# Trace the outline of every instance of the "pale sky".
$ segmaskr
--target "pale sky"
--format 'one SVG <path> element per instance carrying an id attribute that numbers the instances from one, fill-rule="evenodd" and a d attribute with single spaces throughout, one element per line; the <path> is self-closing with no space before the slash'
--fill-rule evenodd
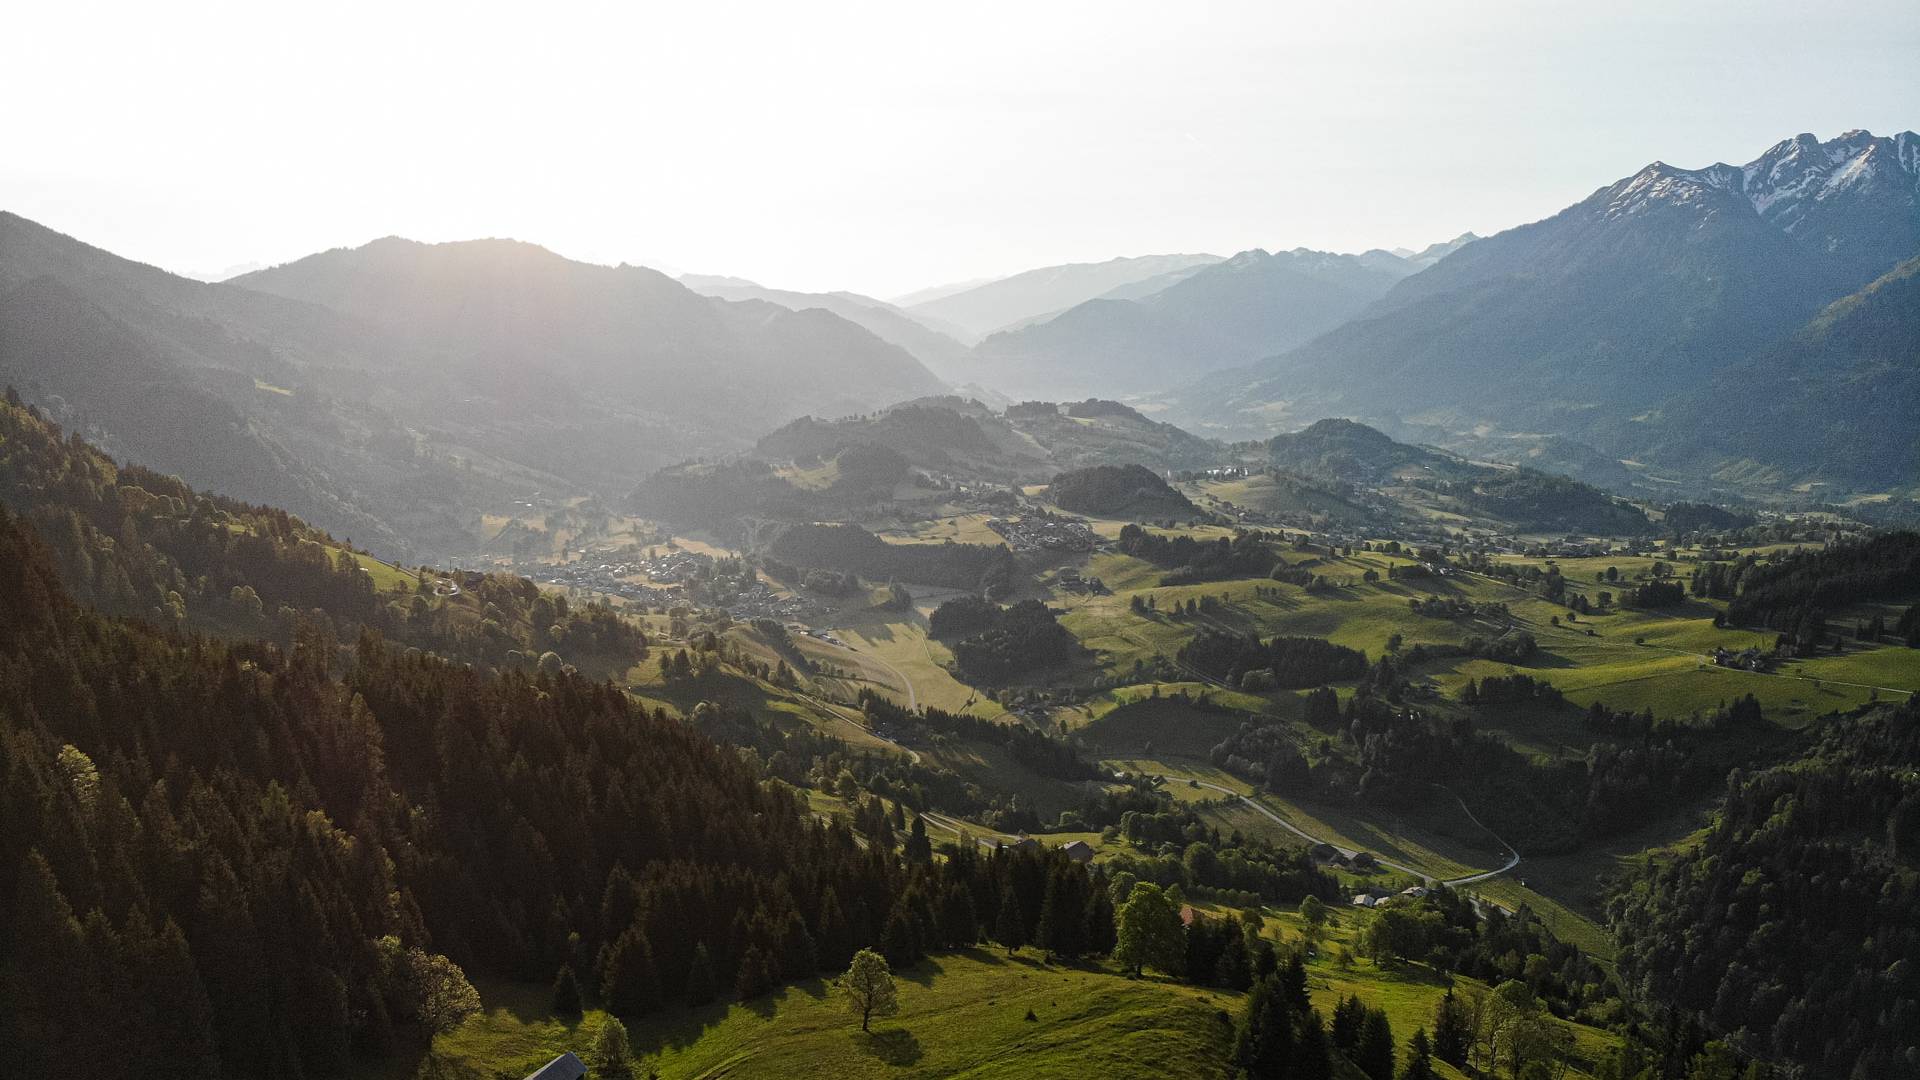
<path id="1" fill-rule="evenodd" d="M 1420 246 L 1470 229 L 1484 234 L 1547 215 L 1655 158 L 1686 166 L 1746 161 L 1790 134 L 1920 128 L 1920 2 L 1807 3 L 1764 0 L 1469 3 L 1133 2 L 662 4 L 93 4 L 8 4 L 0 49 L 0 206 L 119 253 L 183 272 L 280 261 L 393 233 L 431 241 L 502 235 L 537 242 L 576 259 L 745 276 L 772 286 L 881 295 L 1049 264 L 1155 252 Z"/>

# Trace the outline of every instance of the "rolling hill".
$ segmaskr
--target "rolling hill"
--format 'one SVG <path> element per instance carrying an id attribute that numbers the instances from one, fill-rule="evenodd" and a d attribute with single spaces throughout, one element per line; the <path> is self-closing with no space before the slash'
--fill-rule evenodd
<path id="1" fill-rule="evenodd" d="M 1326 419 L 1296 433 L 1278 435 L 1267 443 L 1269 463 L 1278 469 L 1328 483 L 1369 486 L 1384 493 L 1403 506 L 1503 524 L 1524 531 L 1560 531 L 1620 535 L 1646 532 L 1650 526 L 1644 512 L 1595 488 L 1566 477 L 1527 468 L 1481 464 L 1444 452 L 1397 442 L 1371 427 L 1344 419 Z"/>

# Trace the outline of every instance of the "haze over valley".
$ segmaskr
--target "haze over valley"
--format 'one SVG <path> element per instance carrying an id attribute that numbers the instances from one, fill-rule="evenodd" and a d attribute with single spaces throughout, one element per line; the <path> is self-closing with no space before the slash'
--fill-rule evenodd
<path id="1" fill-rule="evenodd" d="M 1086 5 L 455 9 L 21 11 L 0 85 L 19 106 L 0 165 L 0 1059 L 8 1076 L 600 1080 L 671 1078 L 1191 1077 L 1238 1080 L 1920 1080 L 1920 134 L 1920 13 L 1909 4 L 1628 3 L 1604 9 Z"/>

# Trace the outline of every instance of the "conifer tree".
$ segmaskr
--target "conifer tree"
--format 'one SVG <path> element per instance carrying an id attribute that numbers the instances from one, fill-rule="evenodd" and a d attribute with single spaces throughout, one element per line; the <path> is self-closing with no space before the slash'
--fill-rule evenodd
<path id="1" fill-rule="evenodd" d="M 1009 887 L 1003 890 L 1001 903 L 993 935 L 994 941 L 1007 949 L 1010 956 L 1017 954 L 1019 948 L 1028 943 L 1024 917 L 1015 891 Z"/>
<path id="2" fill-rule="evenodd" d="M 1266 980 L 1254 986 L 1236 1035 L 1234 1060 L 1252 1080 L 1281 1080 L 1286 1077 L 1293 1052 L 1297 1020 L 1290 1005 L 1273 980 Z"/>
<path id="3" fill-rule="evenodd" d="M 583 1006 L 581 993 L 575 973 L 570 964 L 562 964 L 557 973 L 552 993 L 552 1009 L 555 1014 L 564 1018 L 577 1018 L 582 1014 Z"/>
<path id="4" fill-rule="evenodd" d="M 639 1016 L 658 1008 L 658 979 L 653 961 L 651 947 L 638 922 L 608 946 L 602 965 L 601 997 L 610 1013 L 621 1016 Z"/>
<path id="5" fill-rule="evenodd" d="M 1410 1042 L 1407 1063 L 1401 1074 L 1400 1080 L 1434 1080 L 1435 1074 L 1432 1067 L 1430 1042 L 1424 1027 L 1416 1030 Z"/>
<path id="6" fill-rule="evenodd" d="M 1095 955 L 1106 955 L 1112 952 L 1117 941 L 1114 908 L 1107 887 L 1094 887 L 1090 892 L 1085 909 L 1084 923 L 1086 951 Z"/>
<path id="7" fill-rule="evenodd" d="M 904 857 L 909 864 L 926 864 L 932 862 L 932 847 L 928 837 L 924 818 L 916 815 L 912 823 L 910 834 L 904 845 Z"/>
<path id="8" fill-rule="evenodd" d="M 688 1005 L 697 1007 L 711 1003 L 718 996 L 718 983 L 710 953 L 703 941 L 695 946 L 694 958 L 689 969 L 685 990 L 685 997 Z"/>
<path id="9" fill-rule="evenodd" d="M 1245 991 L 1252 985 L 1252 972 L 1251 959 L 1244 934 L 1235 929 L 1229 935 L 1214 972 L 1215 984 L 1228 990 Z"/>
<path id="10" fill-rule="evenodd" d="M 1354 1061 L 1371 1080 L 1395 1080 L 1395 1046 L 1388 1018 L 1383 1010 L 1367 1009 L 1363 1020 Z"/>
<path id="11" fill-rule="evenodd" d="M 764 955 L 758 945 L 749 945 L 742 956 L 735 983 L 735 995 L 742 1001 L 752 1000 L 768 992 L 772 987 Z"/>
<path id="12" fill-rule="evenodd" d="M 1283 994 L 1294 1009 L 1303 1013 L 1311 1008 L 1311 1002 L 1307 972 L 1301 953 L 1297 950 L 1290 953 L 1287 963 L 1279 971 L 1279 983 Z"/>
<path id="13" fill-rule="evenodd" d="M 1436 1007 L 1432 1045 L 1432 1056 L 1460 1068 L 1467 1062 L 1474 1036 L 1471 1019 L 1466 1004 L 1457 998 L 1450 987 Z"/>

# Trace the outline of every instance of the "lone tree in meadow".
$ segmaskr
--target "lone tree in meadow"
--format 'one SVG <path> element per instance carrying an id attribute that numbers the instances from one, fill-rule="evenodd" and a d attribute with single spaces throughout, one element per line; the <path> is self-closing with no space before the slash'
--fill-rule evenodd
<path id="1" fill-rule="evenodd" d="M 861 1016 L 863 1032 L 868 1030 L 872 1017 L 895 1015 L 898 1011 L 897 989 L 886 960 L 880 954 L 869 949 L 861 949 L 856 953 L 848 970 L 840 980 L 841 989 L 847 994 L 850 1009 Z"/>

